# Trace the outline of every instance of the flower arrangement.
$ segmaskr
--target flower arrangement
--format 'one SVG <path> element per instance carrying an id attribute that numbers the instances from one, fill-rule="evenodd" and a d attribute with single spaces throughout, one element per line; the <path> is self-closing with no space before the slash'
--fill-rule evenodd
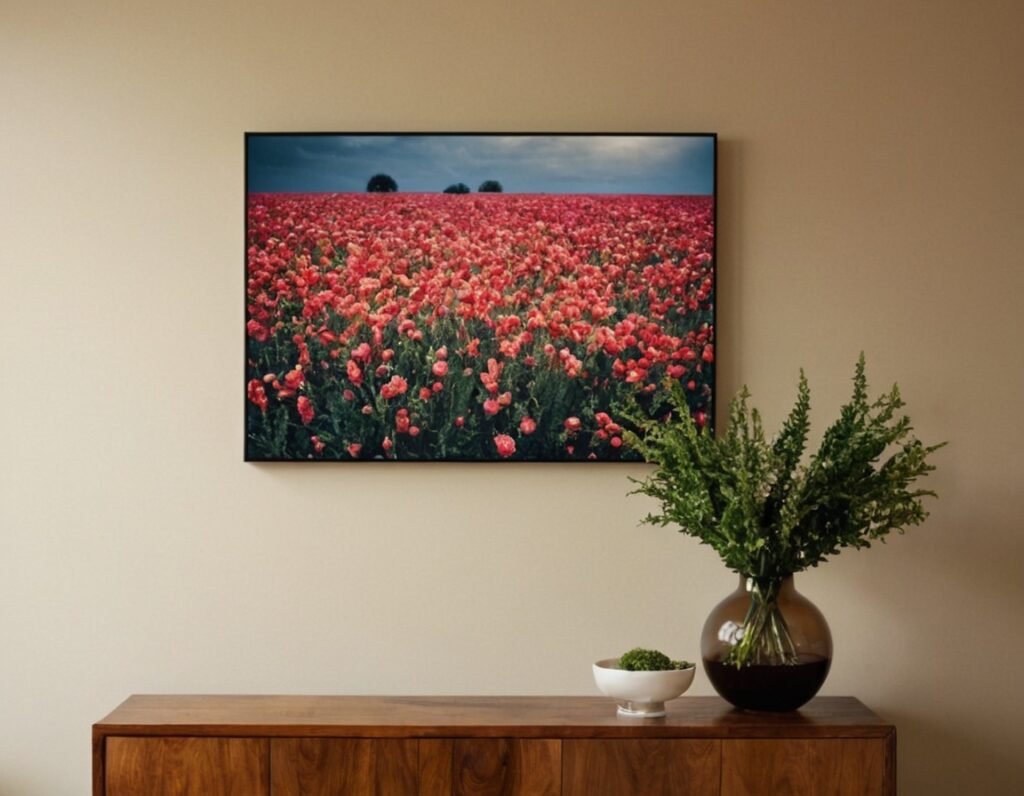
<path id="1" fill-rule="evenodd" d="M 626 442 L 657 468 L 630 494 L 642 493 L 661 501 L 661 511 L 646 515 L 644 523 L 672 526 L 714 548 L 728 568 L 753 580 L 755 585 L 742 637 L 730 653 L 729 662 L 738 666 L 764 661 L 795 662 L 795 651 L 774 599 L 783 578 L 819 564 L 848 547 L 863 548 L 893 532 L 921 523 L 927 515 L 921 500 L 934 491 L 914 488 L 914 482 L 934 469 L 928 457 L 944 444 L 926 446 L 914 437 L 897 385 L 872 402 L 868 397 L 863 353 L 856 366 L 852 399 L 841 408 L 839 417 L 825 432 L 817 452 L 805 460 L 804 454 L 810 429 L 810 393 L 806 377 L 801 370 L 797 401 L 776 437 L 767 440 L 759 412 L 748 407 L 749 393 L 745 386 L 730 405 L 728 429 L 717 438 L 693 422 L 681 391 L 672 391 L 673 416 L 668 420 L 647 418 L 637 411 L 629 417 L 637 431 L 626 431 Z"/>

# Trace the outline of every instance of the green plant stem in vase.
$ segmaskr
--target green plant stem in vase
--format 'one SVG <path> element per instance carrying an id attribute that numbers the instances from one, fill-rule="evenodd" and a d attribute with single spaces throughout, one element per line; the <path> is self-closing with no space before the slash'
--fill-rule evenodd
<path id="1" fill-rule="evenodd" d="M 743 632 L 739 640 L 730 650 L 726 662 L 739 667 L 746 663 L 757 665 L 795 665 L 798 661 L 798 653 L 787 623 L 778 606 L 777 597 L 782 582 L 771 580 L 761 583 L 754 580 L 750 591 L 750 602 L 743 624 Z"/>
<path id="2" fill-rule="evenodd" d="M 794 666 L 802 662 L 800 645 L 780 604 L 780 589 L 793 574 L 816 566 L 846 547 L 867 548 L 873 541 L 921 523 L 927 515 L 921 500 L 936 493 L 914 487 L 914 483 L 934 469 L 928 457 L 942 445 L 926 446 L 914 437 L 897 386 L 871 402 L 868 397 L 863 354 L 855 369 L 852 398 L 841 408 L 839 417 L 825 432 L 818 450 L 808 458 L 804 456 L 810 429 L 810 390 L 801 370 L 797 400 L 777 436 L 767 439 L 758 410 L 749 407 L 746 387 L 731 401 L 727 430 L 717 438 L 693 421 L 681 386 L 672 385 L 672 415 L 651 419 L 639 411 L 625 413 L 634 428 L 625 433 L 626 442 L 657 467 L 634 491 L 658 500 L 662 510 L 645 516 L 644 523 L 674 527 L 714 548 L 726 566 L 748 580 L 745 616 L 728 641 L 729 651 L 722 662 L 737 668 L 756 666 Z"/>

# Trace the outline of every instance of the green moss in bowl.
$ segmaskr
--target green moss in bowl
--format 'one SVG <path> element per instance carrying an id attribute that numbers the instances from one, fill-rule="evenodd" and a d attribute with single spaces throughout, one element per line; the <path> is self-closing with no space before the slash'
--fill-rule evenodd
<path id="1" fill-rule="evenodd" d="M 618 664 L 620 669 L 628 671 L 657 671 L 680 670 L 691 668 L 694 664 L 684 660 L 676 661 L 671 659 L 663 653 L 657 650 L 651 650 L 637 647 L 627 652 L 620 657 Z"/>

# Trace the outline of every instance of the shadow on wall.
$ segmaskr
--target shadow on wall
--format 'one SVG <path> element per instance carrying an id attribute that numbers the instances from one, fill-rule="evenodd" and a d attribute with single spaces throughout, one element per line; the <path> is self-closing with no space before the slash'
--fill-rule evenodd
<path id="1" fill-rule="evenodd" d="M 992 487 L 990 493 L 966 495 L 965 479 L 945 470 L 950 467 L 949 449 L 939 453 L 935 463 L 944 477 L 926 485 L 937 490 L 941 502 L 927 501 L 932 515 L 922 527 L 909 529 L 906 536 L 914 538 L 913 577 L 916 584 L 927 584 L 927 594 L 918 591 L 919 599 L 928 599 L 931 610 L 923 615 L 917 612 L 918 601 L 887 603 L 882 606 L 893 622 L 935 644 L 938 635 L 953 658 L 978 653 L 973 661 L 975 678 L 994 666 L 1017 667 L 997 654 L 1002 639 L 1018 632 L 1018 619 L 1024 612 L 1024 579 L 1021 575 L 1022 557 L 1018 518 L 1024 514 L 1024 494 Z M 886 555 L 886 561 L 861 573 L 871 595 L 891 593 L 892 563 Z M 951 627 L 943 618 L 951 612 L 970 619 Z M 962 658 L 964 666 L 973 662 Z M 905 558 L 898 566 L 907 567 Z"/>
<path id="2" fill-rule="evenodd" d="M 898 779 L 900 792 L 912 794 L 958 792 L 964 794 L 1002 794 L 1021 793 L 1024 786 L 1024 759 L 1008 748 L 996 749 L 986 739 L 959 725 L 955 715 L 936 720 L 917 713 L 886 710 L 885 718 L 897 726 L 897 760 L 900 771 Z M 904 760 L 944 761 L 941 765 L 919 766 L 912 771 L 904 771 Z"/>
<path id="3" fill-rule="evenodd" d="M 1024 760 L 1012 739 L 1020 718 L 1019 663 L 1000 651 L 1019 631 L 1020 617 L 1024 612 L 1024 591 L 1017 517 L 1024 513 L 1024 496 L 991 484 L 989 493 L 964 494 L 966 479 L 949 473 L 934 487 L 955 511 L 945 513 L 933 507 L 936 534 L 913 554 L 913 592 L 874 607 L 890 626 L 901 629 L 911 660 L 899 664 L 915 673 L 913 680 L 892 692 L 892 704 L 880 712 L 897 726 L 900 788 L 910 793 L 950 792 L 995 794 L 1024 793 Z M 873 567 L 862 573 L 869 595 L 893 594 L 892 580 L 903 576 L 888 565 Z M 917 537 L 928 537 L 929 527 L 909 531 Z M 989 704 L 987 713 L 979 715 L 976 704 Z M 928 659 L 912 660 L 918 649 Z"/>
<path id="4" fill-rule="evenodd" d="M 740 302 L 740 285 L 744 255 L 742 230 L 743 224 L 740 181 L 742 173 L 743 144 L 739 140 L 718 138 L 716 232 L 716 317 L 715 344 L 718 373 L 716 381 L 715 412 L 716 428 L 723 428 L 727 417 L 729 401 L 740 383 L 742 373 L 741 352 L 734 342 L 743 338 L 744 309 Z M 728 330 L 723 338 L 722 329 Z"/>

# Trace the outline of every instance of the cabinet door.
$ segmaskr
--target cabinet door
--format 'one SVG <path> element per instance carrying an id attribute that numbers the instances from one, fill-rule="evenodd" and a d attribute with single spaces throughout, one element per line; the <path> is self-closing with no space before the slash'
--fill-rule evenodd
<path id="1" fill-rule="evenodd" d="M 561 744 L 558 740 L 536 739 L 465 738 L 460 739 L 424 740 L 419 741 L 419 762 L 420 796 L 559 796 L 561 792 Z"/>
<path id="2" fill-rule="evenodd" d="M 269 793 L 269 758 L 267 741 L 262 739 L 170 737 L 158 738 L 109 737 L 106 741 L 106 796 L 264 796 Z"/>
<path id="3" fill-rule="evenodd" d="M 889 796 L 886 740 L 882 739 L 799 739 L 790 740 L 738 739 L 723 741 L 722 796 L 759 796 L 763 794 L 786 794 L 790 796 Z"/>
<path id="4" fill-rule="evenodd" d="M 721 750 L 719 740 L 637 739 L 608 739 L 604 740 L 567 740 L 563 742 L 564 777 L 563 782 L 564 796 L 717 796 L 719 789 Z"/>
<path id="5" fill-rule="evenodd" d="M 417 741 L 401 739 L 355 739 L 297 738 L 293 739 L 274 739 L 271 743 L 271 794 L 277 796 L 417 796 Z"/>

